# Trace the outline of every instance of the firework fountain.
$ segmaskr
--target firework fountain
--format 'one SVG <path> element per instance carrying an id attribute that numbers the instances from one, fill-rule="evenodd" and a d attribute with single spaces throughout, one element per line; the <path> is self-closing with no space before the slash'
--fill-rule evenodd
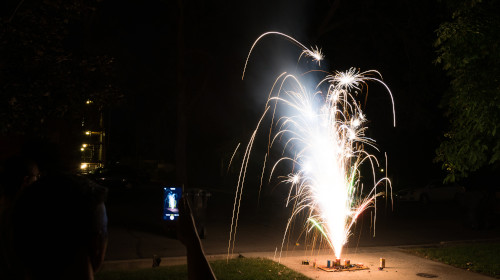
<path id="1" fill-rule="evenodd" d="M 228 251 L 234 248 L 234 244 L 245 177 L 255 137 L 266 115 L 272 115 L 271 126 L 277 129 L 270 132 L 270 146 L 283 141 L 283 153 L 288 152 L 294 156 L 282 157 L 272 165 L 269 178 L 272 178 L 277 166 L 284 161 L 291 161 L 293 166 L 292 170 L 283 181 L 289 184 L 290 190 L 286 204 L 293 204 L 293 210 L 285 231 L 282 247 L 294 217 L 303 212 L 307 214 L 307 231 L 317 230 L 334 252 L 336 258 L 340 258 L 343 246 L 347 243 L 352 228 L 360 214 L 366 209 L 375 205 L 377 197 L 390 190 L 390 180 L 386 177 L 377 179 L 375 171 L 379 165 L 377 158 L 366 151 L 364 147 L 370 147 L 376 150 L 375 141 L 365 136 L 366 118 L 357 99 L 366 87 L 366 82 L 373 81 L 380 83 L 387 89 L 392 101 L 392 109 L 394 117 L 394 104 L 392 94 L 378 72 L 374 70 L 363 72 L 351 67 L 348 71 L 328 74 L 311 90 L 305 87 L 299 78 L 287 73 L 281 74 L 276 80 L 271 90 L 262 116 L 246 147 L 240 171 L 234 204 Z M 277 32 L 267 32 L 260 36 L 253 44 L 248 55 L 243 72 L 243 79 L 247 64 L 253 49 L 259 40 L 268 35 L 276 35 L 284 37 L 303 49 L 299 59 L 311 59 L 319 64 L 323 57 L 321 51 L 316 48 L 307 48 L 295 39 L 285 34 Z M 368 164 L 372 170 L 373 184 L 366 190 L 360 180 L 360 166 Z"/>

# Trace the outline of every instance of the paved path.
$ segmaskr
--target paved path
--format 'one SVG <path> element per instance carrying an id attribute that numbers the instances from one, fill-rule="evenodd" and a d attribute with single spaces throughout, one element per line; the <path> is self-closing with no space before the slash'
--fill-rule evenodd
<path id="1" fill-rule="evenodd" d="M 243 253 L 242 256 L 256 258 L 267 258 L 276 261 L 313 279 L 350 279 L 354 280 L 359 279 L 403 279 L 407 280 L 416 279 L 434 278 L 444 280 L 486 280 L 494 278 L 471 272 L 463 269 L 459 269 L 448 265 L 411 255 L 404 252 L 402 248 L 394 246 L 386 246 L 382 247 L 367 247 L 345 252 L 343 257 L 351 260 L 351 263 L 362 263 L 370 269 L 351 272 L 326 272 L 312 266 L 313 261 L 325 265 L 327 260 L 332 258 L 326 250 L 316 251 L 313 253 L 300 250 L 289 252 L 284 252 L 280 258 L 273 252 L 261 252 Z M 107 270 L 144 268 L 150 268 L 152 264 L 152 259 L 138 259 L 134 260 L 107 261 L 102 269 Z M 186 263 L 186 257 L 171 257 L 162 259 L 161 266 L 177 265 Z M 228 255 L 213 255 L 208 256 L 209 260 L 225 259 Z M 378 269 L 380 258 L 385 258 L 386 268 L 382 270 Z M 310 265 L 302 265 L 302 261 L 306 259 L 310 260 Z"/>
<path id="2" fill-rule="evenodd" d="M 313 279 L 400 279 L 425 279 L 417 274 L 434 277 L 438 279 L 461 280 L 470 280 L 493 279 L 489 277 L 440 263 L 410 255 L 404 252 L 399 247 L 367 247 L 360 248 L 354 252 L 348 252 L 343 255 L 343 258 L 349 259 L 354 263 L 362 263 L 370 269 L 351 272 L 328 272 L 315 268 L 311 265 L 302 265 L 302 260 L 304 260 L 304 252 L 295 251 L 281 258 L 281 263 L 292 269 L 300 272 Z M 310 256 L 309 260 L 316 260 L 317 263 L 325 265 L 327 260 L 332 258 L 327 252 L 323 251 Z M 382 270 L 378 270 L 380 258 L 385 258 L 386 268 Z M 246 254 L 251 257 L 259 256 L 259 254 Z M 260 256 L 271 257 L 270 255 L 261 254 Z"/>

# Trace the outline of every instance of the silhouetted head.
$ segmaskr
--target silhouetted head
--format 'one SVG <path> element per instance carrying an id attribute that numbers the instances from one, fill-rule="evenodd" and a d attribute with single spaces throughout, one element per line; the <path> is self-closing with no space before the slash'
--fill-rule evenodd
<path id="1" fill-rule="evenodd" d="M 21 156 L 15 156 L 6 160 L 4 163 L 2 175 L 2 183 L 1 181 L 2 189 L 1 194 L 7 196 L 13 196 L 17 194 L 20 190 L 33 183 L 40 177 L 40 172 L 37 163 L 32 159 L 27 157 Z"/>

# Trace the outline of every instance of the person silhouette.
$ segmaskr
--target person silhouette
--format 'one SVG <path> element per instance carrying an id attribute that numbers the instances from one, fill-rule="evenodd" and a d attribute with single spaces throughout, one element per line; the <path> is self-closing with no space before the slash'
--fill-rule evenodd
<path id="1" fill-rule="evenodd" d="M 55 174 L 41 179 L 23 189 L 14 203 L 8 217 L 2 223 L 2 243 L 3 256 L 0 267 L 0 279 L 26 279 L 30 280 L 41 279 L 93 279 L 94 274 L 102 265 L 107 245 L 107 217 L 104 203 L 107 195 L 107 189 L 84 178 L 74 175 Z"/>

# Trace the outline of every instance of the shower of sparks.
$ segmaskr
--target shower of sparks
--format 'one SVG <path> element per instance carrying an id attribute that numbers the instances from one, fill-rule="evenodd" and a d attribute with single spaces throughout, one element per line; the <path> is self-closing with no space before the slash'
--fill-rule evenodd
<path id="1" fill-rule="evenodd" d="M 361 72 L 353 67 L 347 71 L 327 75 L 312 92 L 306 89 L 295 75 L 283 74 L 278 77 L 267 101 L 264 112 L 247 146 L 240 171 L 234 205 L 228 252 L 234 243 L 245 176 L 254 140 L 265 115 L 272 111 L 272 120 L 276 119 L 277 132 L 271 132 L 271 146 L 280 140 L 284 140 L 283 152 L 289 152 L 295 156 L 281 158 L 271 167 L 270 178 L 272 177 L 277 165 L 288 160 L 293 163 L 293 171 L 283 179 L 291 187 L 286 204 L 293 203 L 293 210 L 283 238 L 282 248 L 292 220 L 301 212 L 307 212 L 308 230 L 317 230 L 332 249 L 336 257 L 340 258 L 343 246 L 347 243 L 352 228 L 361 213 L 376 203 L 376 198 L 382 194 L 379 190 L 383 186 L 390 189 L 390 180 L 386 177 L 377 180 L 376 171 L 379 163 L 376 157 L 366 151 L 364 147 L 370 147 L 376 150 L 373 139 L 367 138 L 365 134 L 367 120 L 356 98 L 362 93 L 367 81 L 377 81 L 385 87 L 392 99 L 392 94 L 377 71 Z M 253 45 L 247 58 L 247 63 L 251 52 L 259 39 L 268 34 L 276 34 L 284 36 L 303 48 L 303 54 L 319 62 L 323 57 L 318 50 L 311 51 L 289 36 L 278 32 L 268 32 L 260 36 Z M 361 164 L 368 164 L 371 168 L 373 180 L 371 188 L 363 189 L 363 185 L 360 181 L 360 168 Z M 394 117 L 394 102 L 391 103 Z M 276 84 L 278 90 L 273 94 Z M 269 109 L 274 105 L 274 110 Z"/>

